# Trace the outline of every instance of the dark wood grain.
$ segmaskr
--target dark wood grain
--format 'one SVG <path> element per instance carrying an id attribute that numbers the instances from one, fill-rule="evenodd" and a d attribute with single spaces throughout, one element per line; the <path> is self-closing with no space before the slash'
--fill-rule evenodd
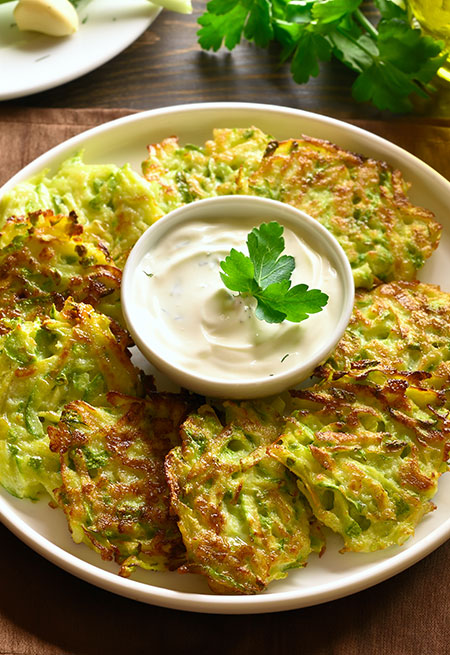
<path id="1" fill-rule="evenodd" d="M 299 108 L 338 117 L 356 118 L 360 117 L 389 119 L 390 116 L 366 104 L 358 104 L 350 97 L 354 74 L 337 61 L 323 64 L 319 76 L 302 85 L 296 84 L 291 77 L 288 64 L 279 66 L 279 50 L 274 46 L 267 51 L 244 42 L 231 53 L 223 49 L 216 54 L 202 51 L 197 42 L 197 19 L 204 9 L 207 0 L 193 0 L 194 14 L 181 16 L 164 10 L 153 24 L 137 41 L 108 63 L 77 80 L 54 89 L 13 102 L 22 106 L 57 107 L 125 107 L 133 109 L 146 109 L 189 102 L 199 102 L 232 100 L 275 104 Z M 429 101 L 416 106 L 416 114 L 432 116 L 450 116 L 450 85 L 443 84 L 437 94 Z"/>

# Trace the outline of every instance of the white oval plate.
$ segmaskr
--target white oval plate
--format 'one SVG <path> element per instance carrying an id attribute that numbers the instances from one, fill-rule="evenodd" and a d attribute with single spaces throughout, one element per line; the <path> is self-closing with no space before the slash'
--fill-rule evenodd
<path id="1" fill-rule="evenodd" d="M 77 576 L 112 592 L 144 602 L 172 608 L 211 613 L 251 613 L 270 612 L 304 607 L 328 601 L 359 591 L 384 580 L 412 565 L 435 549 L 450 536 L 450 475 L 446 473 L 440 481 L 436 498 L 437 510 L 426 516 L 417 529 L 415 536 L 404 545 L 369 554 L 353 553 L 340 554 L 341 541 L 331 534 L 324 557 L 311 556 L 306 569 L 290 571 L 286 579 L 271 584 L 266 592 L 255 596 L 220 596 L 211 594 L 202 576 L 138 571 L 131 579 L 119 578 L 116 565 L 103 562 L 98 555 L 83 545 L 77 545 L 72 542 L 63 513 L 49 508 L 44 500 L 37 503 L 17 499 L 0 490 L 0 518 L 7 527 L 32 548 L 51 561 Z M 141 162 L 146 156 L 146 145 L 170 135 L 179 135 L 180 141 L 201 144 L 210 137 L 213 127 L 242 127 L 254 125 L 280 139 L 306 134 L 330 140 L 345 148 L 384 160 L 401 169 L 412 186 L 410 194 L 414 202 L 430 208 L 444 227 L 441 245 L 423 269 L 421 279 L 438 284 L 449 292 L 450 230 L 450 183 L 427 165 L 398 147 L 361 129 L 330 118 L 297 110 L 272 106 L 238 103 L 212 103 L 164 108 L 134 115 L 97 127 L 71 139 L 41 156 L 18 173 L 0 190 L 0 194 L 47 167 L 54 170 L 65 158 L 84 148 L 86 163 L 130 163 L 139 171 Z"/>
<path id="2" fill-rule="evenodd" d="M 68 82 L 85 74 L 100 66 L 114 57 L 130 45 L 147 29 L 162 10 L 146 0 L 95 0 L 79 9 L 80 27 L 77 33 L 68 37 L 53 37 L 33 32 L 21 32 L 14 23 L 13 10 L 17 3 L 11 2 L 0 5 L 0 101 L 25 96 L 46 90 Z"/>

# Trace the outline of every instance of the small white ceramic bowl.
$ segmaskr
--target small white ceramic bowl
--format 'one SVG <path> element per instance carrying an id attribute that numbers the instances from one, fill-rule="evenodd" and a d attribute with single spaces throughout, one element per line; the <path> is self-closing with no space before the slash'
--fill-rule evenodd
<path id="1" fill-rule="evenodd" d="M 122 303 L 125 319 L 133 339 L 143 354 L 156 368 L 182 387 L 210 397 L 237 399 L 265 397 L 293 387 L 310 376 L 316 366 L 322 363 L 333 350 L 346 328 L 352 312 L 354 297 L 354 283 L 351 268 L 343 250 L 335 238 L 313 218 L 289 205 L 273 200 L 258 197 L 237 195 L 216 197 L 195 202 L 176 209 L 160 219 L 143 234 L 131 251 L 124 270 L 122 282 Z M 220 366 L 213 375 L 204 373 L 201 366 L 193 366 L 185 362 L 181 364 L 176 353 L 171 351 L 170 340 L 163 345 L 158 337 L 154 318 L 145 312 L 146 298 L 153 303 L 154 294 L 136 293 L 137 286 L 144 283 L 144 258 L 153 252 L 160 242 L 169 243 L 179 228 L 189 226 L 194 222 L 213 223 L 242 218 L 254 228 L 266 222 L 276 221 L 295 234 L 314 251 L 327 258 L 335 272 L 337 292 L 328 302 L 335 304 L 332 316 L 325 319 L 319 318 L 321 331 L 325 333 L 311 350 L 307 349 L 301 360 L 280 372 L 260 374 L 250 377 L 247 370 L 244 377 L 241 366 L 236 366 L 236 375 L 233 367 L 231 375 L 229 362 L 224 362 L 228 367 L 228 374 L 222 376 Z M 244 238 L 240 250 L 247 255 L 247 247 Z M 195 293 L 186 285 L 186 292 Z"/>

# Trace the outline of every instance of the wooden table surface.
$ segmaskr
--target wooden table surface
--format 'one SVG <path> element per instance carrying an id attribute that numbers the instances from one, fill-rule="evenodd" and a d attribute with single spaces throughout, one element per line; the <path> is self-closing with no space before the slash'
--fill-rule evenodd
<path id="1" fill-rule="evenodd" d="M 206 0 L 193 0 L 194 11 L 192 15 L 182 15 L 166 11 L 162 12 L 150 29 L 124 52 L 108 63 L 79 79 L 49 91 L 12 102 L 21 106 L 60 107 L 125 107 L 139 110 L 188 102 L 206 102 L 230 100 L 275 104 L 294 107 L 342 118 L 362 118 L 391 117 L 366 104 L 359 104 L 352 100 L 350 91 L 355 75 L 337 61 L 322 65 L 320 75 L 302 86 L 292 81 L 288 64 L 280 66 L 276 46 L 267 51 L 248 44 L 241 44 L 231 53 L 224 49 L 216 53 L 202 51 L 196 40 L 197 19 L 206 5 Z M 450 86 L 442 83 L 438 93 L 430 100 L 417 104 L 417 114 L 436 117 L 450 117 Z M 376 11 L 367 3 L 369 16 Z"/>
<path id="2" fill-rule="evenodd" d="M 0 655 L 89 655 L 177 653 L 248 655 L 252 654 L 363 655 L 443 655 L 450 652 L 448 643 L 450 547 L 447 543 L 411 568 L 372 588 L 346 598 L 314 607 L 276 614 L 247 616 L 219 616 L 189 613 L 149 606 L 116 596 L 81 581 L 51 564 L 23 544 L 4 527 L 0 527 Z M 277 66 L 277 50 L 262 51 L 244 43 L 231 54 L 225 51 L 216 55 L 202 52 L 196 42 L 196 19 L 206 4 L 204 0 L 194 1 L 194 15 L 182 16 L 164 11 L 149 30 L 115 59 L 80 79 L 40 94 L 0 104 L 0 114 L 17 115 L 26 122 L 28 109 L 121 108 L 140 110 L 181 103 L 207 101 L 245 101 L 283 105 L 318 112 L 342 119 L 377 120 L 379 125 L 389 127 L 393 118 L 367 105 L 358 105 L 350 97 L 353 74 L 336 62 L 324 65 L 318 78 L 301 87 L 292 82 L 287 66 Z M 396 119 L 403 125 L 420 117 L 420 125 L 448 126 L 450 115 L 450 87 L 443 86 L 430 101 L 417 105 L 415 116 Z M 48 147 L 43 136 L 42 152 Z"/>

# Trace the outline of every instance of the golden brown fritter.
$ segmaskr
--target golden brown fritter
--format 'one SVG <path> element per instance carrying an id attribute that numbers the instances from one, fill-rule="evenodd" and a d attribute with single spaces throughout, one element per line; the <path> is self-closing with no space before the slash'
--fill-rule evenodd
<path id="1" fill-rule="evenodd" d="M 232 194 L 254 194 L 292 204 L 319 220 L 338 240 L 347 254 L 353 270 L 356 287 L 371 288 L 377 284 L 394 280 L 412 280 L 439 243 L 441 228 L 429 211 L 412 204 L 408 198 L 408 186 L 401 174 L 386 163 L 349 152 L 329 142 L 306 136 L 279 142 L 255 127 L 242 128 L 222 128 L 214 130 L 213 138 L 200 145 L 180 145 L 175 135 L 149 147 L 149 156 L 142 164 L 144 179 L 127 166 L 121 168 L 111 165 L 85 165 L 80 154 L 64 162 L 53 178 L 42 174 L 8 192 L 0 202 L 0 227 L 9 217 L 44 208 L 63 213 L 76 212 L 88 238 L 106 245 L 117 267 L 123 266 L 131 248 L 146 228 L 170 210 L 202 198 Z"/>
<path id="2" fill-rule="evenodd" d="M 91 304 L 96 310 L 123 324 L 120 300 L 121 271 L 114 264 L 106 248 L 88 241 L 82 226 L 73 212 L 70 216 L 56 215 L 50 210 L 33 212 L 25 217 L 8 218 L 0 233 L 0 317 L 16 315 L 31 320 L 38 315 L 47 316 L 53 303 L 59 310 L 68 296 L 72 297 L 74 301 Z"/>
<path id="3" fill-rule="evenodd" d="M 0 484 L 15 496 L 35 498 L 44 489 L 51 494 L 61 483 L 58 457 L 49 450 L 47 427 L 58 422 L 64 405 L 71 401 L 81 399 L 93 404 L 104 405 L 107 392 L 112 390 L 135 395 L 143 393 L 139 373 L 130 362 L 126 338 L 117 338 L 109 318 L 96 312 L 88 305 L 75 303 L 68 299 L 60 312 L 53 310 L 51 316 L 27 321 L 20 318 L 4 319 L 0 323 L 5 331 L 0 336 Z"/>
<path id="4" fill-rule="evenodd" d="M 441 228 L 429 211 L 411 203 L 408 197 L 408 186 L 401 174 L 386 163 L 349 152 L 330 142 L 306 136 L 277 142 L 257 128 L 216 129 L 212 138 L 202 146 L 181 146 L 175 136 L 149 147 L 149 157 L 143 164 L 144 175 L 154 184 L 160 183 L 158 203 L 166 211 L 186 203 L 210 196 L 239 193 L 257 195 L 288 203 L 308 213 L 324 225 L 340 242 L 352 266 L 356 287 L 371 288 L 380 283 L 395 280 L 412 280 L 439 243 Z"/>
<path id="5" fill-rule="evenodd" d="M 184 397 L 173 394 L 153 393 L 144 400 L 115 393 L 108 393 L 108 404 L 102 408 L 94 407 L 80 400 L 66 405 L 58 426 L 49 428 L 50 448 L 60 456 L 62 485 L 56 492 L 58 502 L 65 512 L 74 541 L 87 544 L 107 560 L 114 560 L 121 565 L 120 575 L 128 576 L 136 566 L 152 570 L 175 569 L 184 559 L 184 548 L 175 518 L 169 514 L 169 491 L 164 474 L 164 459 L 169 450 L 179 443 L 179 425 L 185 417 L 189 403 Z"/>
<path id="6" fill-rule="evenodd" d="M 239 593 L 248 594 L 260 592 L 273 580 L 285 577 L 289 569 L 304 566 L 311 551 L 321 551 L 324 543 L 316 525 L 310 526 L 310 511 L 295 483 L 295 479 L 285 467 L 267 455 L 266 448 L 278 436 L 282 423 L 281 412 L 285 408 L 280 399 L 272 402 L 225 403 L 226 415 L 223 424 L 210 406 L 203 406 L 183 423 L 181 434 L 182 445 L 173 449 L 166 459 L 166 472 L 170 487 L 173 511 L 179 516 L 179 526 L 187 552 L 187 563 L 181 570 L 205 575 L 212 590 L 222 593 Z"/>
<path id="7" fill-rule="evenodd" d="M 55 174 L 50 176 L 46 170 L 29 180 L 20 183 L 0 199 L 0 230 L 10 216 L 18 217 L 34 211 L 49 209 L 58 214 L 70 215 L 74 211 L 83 227 L 86 239 L 95 244 L 100 244 L 108 250 L 116 266 L 122 268 L 133 245 L 145 230 L 164 213 L 156 202 L 153 187 L 127 164 L 121 167 L 110 164 L 84 164 L 82 153 L 79 153 L 63 162 Z"/>
<path id="8" fill-rule="evenodd" d="M 301 138 L 269 143 L 258 169 L 247 178 L 242 177 L 240 192 L 268 197 L 291 204 L 315 218 L 334 235 L 344 249 L 352 267 L 356 287 L 371 288 L 377 284 L 394 280 L 412 280 L 439 243 L 441 228 L 430 211 L 413 205 L 407 197 L 408 186 L 400 173 L 386 163 L 349 152 L 332 143 L 307 136 Z"/>
<path id="9" fill-rule="evenodd" d="M 440 475 L 447 470 L 450 451 L 449 391 L 436 391 L 415 386 L 413 375 L 372 370 L 363 375 L 347 374 L 338 380 L 325 382 L 308 389 L 292 392 L 296 411 L 287 419 L 283 435 L 269 450 L 270 454 L 290 469 L 298 478 L 299 487 L 306 497 L 317 519 L 342 536 L 345 550 L 372 551 L 403 543 L 411 536 L 422 517 L 434 508 L 432 501 Z"/>
<path id="10" fill-rule="evenodd" d="M 327 377 L 335 371 L 358 370 L 380 366 L 405 371 L 420 371 L 431 372 L 435 376 L 450 378 L 450 294 L 442 291 L 437 286 L 415 281 L 416 282 L 395 282 L 381 285 L 369 292 L 362 290 L 356 293 L 353 313 L 346 331 L 334 351 L 325 364 L 315 372 L 321 377 Z"/>
<path id="11" fill-rule="evenodd" d="M 148 158 L 141 164 L 146 180 L 151 184 L 159 206 L 166 212 L 187 203 L 213 196 L 237 193 L 241 177 L 246 177 L 257 168 L 271 138 L 256 127 L 249 128 L 226 128 L 214 129 L 212 138 L 202 146 L 189 144 L 181 145 L 175 136 L 167 138 L 161 142 L 148 146 Z"/>

